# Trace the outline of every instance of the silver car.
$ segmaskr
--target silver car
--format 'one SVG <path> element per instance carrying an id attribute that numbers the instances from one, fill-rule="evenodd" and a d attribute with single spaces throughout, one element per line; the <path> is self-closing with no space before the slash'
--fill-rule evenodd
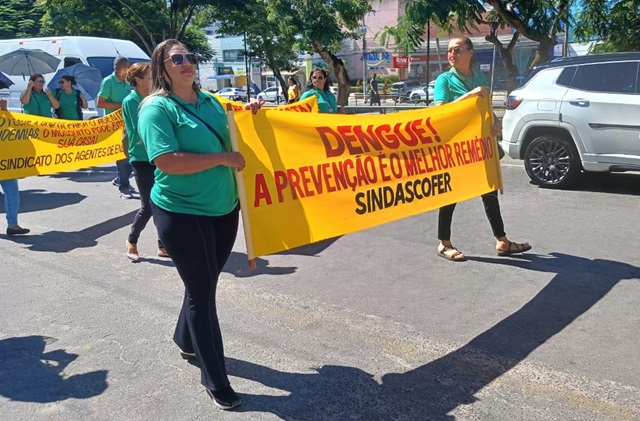
<path id="1" fill-rule="evenodd" d="M 639 85 L 640 53 L 616 53 L 565 58 L 553 61 L 533 69 L 522 87 L 510 93 L 506 101 L 501 146 L 511 158 L 524 160 L 526 172 L 534 183 L 542 186 L 561 188 L 569 186 L 582 171 L 607 172 L 640 171 L 640 92 Z"/>

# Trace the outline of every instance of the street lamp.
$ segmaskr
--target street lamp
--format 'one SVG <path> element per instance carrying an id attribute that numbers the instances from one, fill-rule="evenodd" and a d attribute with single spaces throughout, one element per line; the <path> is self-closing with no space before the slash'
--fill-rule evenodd
<path id="1" fill-rule="evenodd" d="M 365 25 L 365 20 L 363 15 L 363 26 L 359 28 L 359 32 L 363 38 L 362 56 L 363 64 L 363 96 L 367 97 L 366 96 L 367 91 L 366 86 L 367 62 L 366 39 L 366 35 L 367 29 Z"/>

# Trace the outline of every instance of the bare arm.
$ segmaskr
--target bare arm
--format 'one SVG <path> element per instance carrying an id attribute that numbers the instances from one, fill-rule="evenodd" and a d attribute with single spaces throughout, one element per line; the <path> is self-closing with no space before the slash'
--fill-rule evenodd
<path id="1" fill-rule="evenodd" d="M 179 152 L 162 154 L 154 159 L 155 165 L 163 172 L 169 174 L 191 174 L 195 173 L 219 166 L 225 166 L 232 167 L 239 171 L 245 167 L 245 162 L 244 158 L 239 152 L 202 154 Z"/>
<path id="2" fill-rule="evenodd" d="M 59 100 L 55 98 L 52 93 L 49 89 L 45 89 L 45 93 L 49 99 L 51 103 L 53 108 L 56 109 L 60 108 L 60 104 Z"/>
<path id="3" fill-rule="evenodd" d="M 102 97 L 98 97 L 97 107 L 105 109 L 111 109 L 116 110 L 121 108 L 121 103 L 113 102 L 109 102 L 106 98 Z"/>
<path id="4" fill-rule="evenodd" d="M 87 109 L 88 107 L 88 105 L 85 97 L 84 94 L 81 93 L 80 96 L 81 102 L 81 106 L 83 109 Z"/>
<path id="5" fill-rule="evenodd" d="M 31 94 L 32 89 L 35 84 L 34 82 L 30 80 L 25 91 L 21 96 L 20 98 L 20 102 L 24 105 L 28 104 L 30 100 Z"/>

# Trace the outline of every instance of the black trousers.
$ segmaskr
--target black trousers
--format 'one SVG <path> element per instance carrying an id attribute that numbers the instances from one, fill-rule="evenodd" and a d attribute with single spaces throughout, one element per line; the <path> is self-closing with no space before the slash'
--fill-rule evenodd
<path id="1" fill-rule="evenodd" d="M 133 244 L 137 244 L 140 234 L 143 231 L 152 215 L 150 204 L 150 196 L 151 190 L 154 184 L 154 174 L 156 166 L 148 162 L 140 161 L 134 161 L 131 163 L 136 182 L 139 191 L 141 206 L 134 218 L 130 233 L 128 237 L 128 241 Z M 162 241 L 158 238 L 158 247 L 163 247 Z"/>
<path id="2" fill-rule="evenodd" d="M 180 349 L 187 352 L 195 352 L 201 371 L 201 383 L 210 390 L 217 391 L 230 385 L 226 370 L 222 336 L 217 315 L 216 292 L 219 275 L 230 254 L 237 235 L 239 216 L 239 208 L 226 215 L 218 217 L 201 216 L 169 212 L 151 203 L 153 213 L 160 237 L 172 259 L 185 286 L 183 305 L 178 320 L 173 339 Z"/>
<path id="3" fill-rule="evenodd" d="M 485 211 L 495 237 L 498 238 L 506 236 L 504 229 L 504 225 L 501 214 L 497 191 L 494 191 L 481 196 L 484 206 Z M 439 209 L 438 220 L 438 239 L 442 241 L 450 241 L 451 235 L 451 227 L 453 214 L 457 203 L 455 203 Z"/>

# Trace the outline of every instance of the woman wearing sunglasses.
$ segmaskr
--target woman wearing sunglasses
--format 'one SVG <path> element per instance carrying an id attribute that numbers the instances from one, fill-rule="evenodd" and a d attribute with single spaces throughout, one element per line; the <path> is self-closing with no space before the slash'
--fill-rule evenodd
<path id="1" fill-rule="evenodd" d="M 319 112 L 324 113 L 336 113 L 338 110 L 337 103 L 334 95 L 329 91 L 330 84 L 328 78 L 328 74 L 325 70 L 317 68 L 313 72 L 307 85 L 307 90 L 301 95 L 300 100 L 303 100 L 311 96 L 315 95 L 317 100 Z"/>
<path id="2" fill-rule="evenodd" d="M 58 118 L 68 120 L 82 120 L 82 109 L 87 109 L 88 107 L 85 97 L 79 90 L 72 88 L 77 83 L 74 77 L 69 75 L 65 75 L 60 78 L 59 82 L 60 88 L 55 90 L 55 96 L 61 105 L 55 110 L 55 114 Z"/>
<path id="3" fill-rule="evenodd" d="M 170 39 L 162 42 L 154 49 L 151 59 L 151 92 L 141 105 L 138 126 L 150 160 L 157 166 L 154 185 L 151 191 L 151 207 L 160 238 L 172 259 L 185 286 L 183 305 L 174 334 L 174 340 L 184 358 L 195 358 L 201 370 L 201 381 L 216 406 L 222 409 L 231 409 L 240 405 L 240 399 L 230 385 L 226 371 L 222 337 L 217 314 L 215 297 L 219 275 L 231 252 L 237 233 L 239 217 L 238 196 L 234 174 L 245 167 L 245 159 L 240 153 L 232 151 L 225 110 L 213 96 L 200 91 L 196 78 L 196 58 L 178 40 Z M 245 109 L 255 112 L 260 108 L 260 102 L 245 104 Z"/>
<path id="4" fill-rule="evenodd" d="M 449 62 L 451 66 L 450 70 L 438 76 L 434 89 L 434 104 L 437 106 L 475 96 L 482 96 L 491 95 L 486 79 L 482 73 L 474 68 L 474 54 L 473 45 L 470 39 L 466 37 L 457 37 L 450 40 L 447 52 Z M 496 251 L 499 256 L 506 256 L 527 251 L 533 248 L 527 243 L 519 243 L 511 242 L 506 236 L 504 225 L 501 214 L 497 190 L 481 196 L 487 217 L 489 221 L 496 240 Z M 464 261 L 467 257 L 453 245 L 450 238 L 452 219 L 456 205 L 455 203 L 439 209 L 438 220 L 438 238 L 440 242 L 437 249 L 438 256 L 453 261 Z M 497 136 L 500 130 L 500 122 L 494 114 L 493 136 Z"/>
<path id="5" fill-rule="evenodd" d="M 45 83 L 43 75 L 35 73 L 30 76 L 26 91 L 20 96 L 20 101 L 23 105 L 23 112 L 26 114 L 48 117 L 52 117 L 52 108 L 55 109 L 59 108 L 60 104 L 49 89 L 44 89 Z"/>
<path id="6" fill-rule="evenodd" d="M 134 89 L 122 102 L 122 111 L 128 142 L 128 156 L 140 194 L 141 207 L 136 214 L 126 243 L 126 255 L 131 261 L 136 262 L 140 259 L 137 247 L 139 237 L 152 215 L 150 204 L 150 195 L 154 182 L 155 165 L 150 162 L 143 142 L 137 130 L 139 106 L 144 98 L 148 96 L 151 85 L 151 72 L 149 63 L 135 63 L 127 70 L 126 80 Z M 170 257 L 160 240 L 157 241 L 157 256 L 162 257 Z"/>

